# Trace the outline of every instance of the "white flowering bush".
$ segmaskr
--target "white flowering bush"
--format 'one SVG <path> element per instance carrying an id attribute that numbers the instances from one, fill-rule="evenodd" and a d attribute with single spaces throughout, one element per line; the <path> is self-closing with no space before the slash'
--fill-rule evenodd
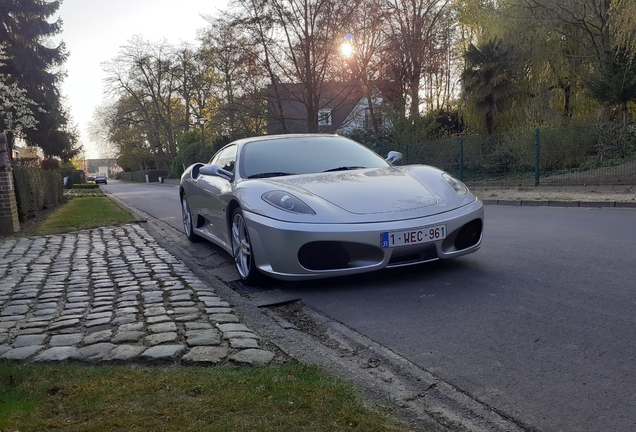
<path id="1" fill-rule="evenodd" d="M 9 77 L 5 74 L 0 73 L 0 125 L 3 125 L 5 129 L 10 130 L 16 134 L 26 129 L 34 129 L 38 123 L 34 116 L 33 109 L 38 109 L 37 104 L 26 96 L 26 90 L 21 88 L 15 83 L 9 84 Z M 4 48 L 0 43 L 0 65 L 4 65 L 7 58 L 4 54 Z"/>

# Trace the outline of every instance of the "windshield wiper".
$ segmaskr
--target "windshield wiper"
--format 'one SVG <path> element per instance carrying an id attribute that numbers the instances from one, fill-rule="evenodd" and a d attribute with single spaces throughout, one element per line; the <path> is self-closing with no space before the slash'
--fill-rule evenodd
<path id="1" fill-rule="evenodd" d="M 339 167 L 331 169 L 329 169 L 322 172 L 325 172 L 344 171 L 349 170 L 362 169 L 367 167 L 357 166 L 341 166 L 343 167 Z"/>
<path id="2" fill-rule="evenodd" d="M 248 177 L 249 179 L 258 178 L 264 178 L 282 176 L 294 175 L 294 173 L 278 172 L 266 172 L 264 173 L 260 173 L 251 175 Z"/>

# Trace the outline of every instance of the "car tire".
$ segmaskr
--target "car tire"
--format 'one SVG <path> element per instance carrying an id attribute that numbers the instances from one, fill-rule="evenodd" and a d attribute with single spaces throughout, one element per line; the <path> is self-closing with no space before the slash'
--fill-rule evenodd
<path id="1" fill-rule="evenodd" d="M 236 208 L 233 213 L 232 218 L 230 235 L 234 261 L 237 270 L 242 281 L 250 285 L 254 285 L 263 281 L 263 276 L 258 270 L 255 265 L 253 250 L 249 235 L 248 229 L 241 208 Z"/>
<path id="2" fill-rule="evenodd" d="M 193 219 L 192 214 L 186 199 L 185 195 L 183 195 L 181 200 L 182 208 L 182 215 L 184 227 L 184 231 L 189 241 L 194 242 L 198 242 L 202 240 L 202 238 L 193 232 Z"/>

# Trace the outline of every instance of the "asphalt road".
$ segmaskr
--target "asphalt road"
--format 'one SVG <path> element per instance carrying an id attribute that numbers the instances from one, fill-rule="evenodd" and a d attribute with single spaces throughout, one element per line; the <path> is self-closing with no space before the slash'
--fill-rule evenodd
<path id="1" fill-rule="evenodd" d="M 299 294 L 306 305 L 381 344 L 530 430 L 551 431 L 636 431 L 636 266 L 636 209 L 606 209 L 487 206 L 484 245 L 476 254 L 453 260 L 353 277 L 300 283 L 284 283 L 280 288 L 290 293 Z M 152 185 L 129 185 L 112 183 L 106 186 L 121 199 L 181 230 L 180 210 L 176 188 Z"/>

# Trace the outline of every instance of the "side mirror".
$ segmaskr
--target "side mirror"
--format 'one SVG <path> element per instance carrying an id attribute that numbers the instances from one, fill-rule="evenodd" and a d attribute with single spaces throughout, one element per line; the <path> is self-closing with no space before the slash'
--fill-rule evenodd
<path id="1" fill-rule="evenodd" d="M 205 165 L 199 168 L 199 175 L 207 175 L 221 177 L 226 179 L 230 181 L 233 180 L 234 174 L 231 172 L 223 169 L 219 166 L 215 164 Z"/>
<path id="2" fill-rule="evenodd" d="M 388 154 L 387 158 L 385 159 L 388 163 L 392 165 L 396 162 L 402 159 L 403 157 L 402 153 L 395 151 L 390 151 Z"/>

